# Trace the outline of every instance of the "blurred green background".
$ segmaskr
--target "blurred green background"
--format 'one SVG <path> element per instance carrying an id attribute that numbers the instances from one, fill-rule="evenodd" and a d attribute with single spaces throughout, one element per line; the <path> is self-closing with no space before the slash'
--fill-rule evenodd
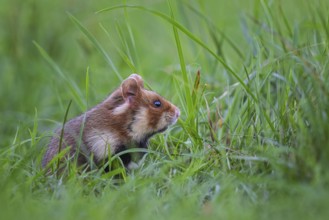
<path id="1" fill-rule="evenodd" d="M 168 219 L 326 219 L 328 199 L 329 131 L 328 121 L 329 103 L 328 68 L 329 0 L 298 1 L 232 0 L 198 0 L 186 1 L 142 0 L 82 1 L 0 0 L 0 179 L 0 219 L 32 218 L 150 219 L 159 218 Z M 128 174 L 121 170 L 124 184 L 120 185 L 115 174 L 91 173 L 70 176 L 66 179 L 44 176 L 39 163 L 54 128 L 61 125 L 69 101 L 74 100 L 68 118 L 82 113 L 102 100 L 133 72 L 141 74 L 149 87 L 179 106 L 182 111 L 181 121 L 170 132 L 157 136 L 151 144 L 151 149 L 161 153 L 148 156 L 139 170 Z M 185 34 L 175 25 L 145 9 L 123 8 L 101 12 L 98 11 L 118 5 L 138 5 L 174 18 L 190 34 Z M 201 73 L 200 87 L 193 86 L 199 69 Z M 182 52 L 174 32 L 178 29 Z M 193 38 L 198 38 L 204 47 L 197 43 Z M 211 48 L 212 54 L 203 47 Z M 185 69 L 188 82 L 184 79 Z"/>
<path id="2" fill-rule="evenodd" d="M 76 17 L 95 37 L 113 62 L 118 72 L 124 77 L 128 76 L 133 70 L 126 64 L 116 48 L 123 50 L 133 46 L 133 50 L 129 51 L 138 72 L 144 76 L 158 92 L 166 97 L 174 94 L 173 89 L 167 86 L 163 86 L 163 80 L 158 78 L 165 77 L 179 68 L 179 61 L 171 25 L 167 22 L 144 11 L 131 9 L 107 12 L 96 14 L 97 11 L 111 6 L 125 4 L 140 5 L 163 12 L 168 13 L 168 5 L 166 1 L 98 1 L 94 2 L 80 1 L 55 1 L 51 2 L 30 0 L 22 1 L 15 0 L 11 1 L 2 0 L 1 15 L 1 31 L 0 36 L 1 52 L 1 110 L 3 118 L 1 122 L 1 139 L 7 142 L 9 135 L 15 132 L 18 124 L 33 120 L 35 108 L 37 108 L 40 118 L 56 119 L 58 120 L 72 94 L 68 93 L 67 85 L 46 62 L 33 42 L 40 45 L 63 72 L 83 91 L 86 73 L 89 68 L 91 81 L 91 105 L 103 99 L 120 81 L 102 55 L 75 25 L 70 18 L 68 12 Z M 217 29 L 224 33 L 243 52 L 251 49 L 248 43 L 248 37 L 244 25 L 247 14 L 263 14 L 258 7 L 262 3 L 254 1 L 181 1 L 175 9 L 178 19 L 184 26 L 210 46 L 215 48 L 217 44 L 221 44 L 219 49 L 223 51 L 228 63 L 235 69 L 239 70 L 244 62 L 222 36 L 218 34 Z M 218 70 L 208 54 L 189 39 L 182 35 L 182 40 L 186 62 L 190 66 L 201 69 L 204 73 L 203 78 L 206 83 L 210 83 L 217 79 L 220 86 L 226 86 L 226 80 Z M 295 20 L 303 19 L 304 12 L 307 8 L 307 3 L 303 2 L 296 5 L 295 1 L 280 2 L 292 26 Z M 218 42 L 214 42 L 211 34 L 217 34 Z M 214 27 L 209 26 L 205 20 L 210 20 Z M 129 41 L 127 46 L 123 40 Z"/>

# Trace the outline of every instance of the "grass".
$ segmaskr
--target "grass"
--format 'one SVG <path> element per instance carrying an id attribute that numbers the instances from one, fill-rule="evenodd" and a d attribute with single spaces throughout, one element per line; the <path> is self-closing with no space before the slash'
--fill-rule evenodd
<path id="1" fill-rule="evenodd" d="M 1 141 L 0 156 L 0 217 L 4 219 L 91 219 L 283 219 L 327 219 L 329 215 L 327 207 L 329 200 L 329 176 L 327 170 L 329 163 L 328 117 L 329 107 L 328 60 L 329 18 L 327 14 L 329 4 L 325 1 L 249 1 L 158 1 L 150 3 L 146 1 L 118 1 L 74 4 L 71 0 L 46 3 L 40 1 L 10 2 L 0 9 L 1 25 L 5 31 L 1 32 L 0 86 L 1 110 L 0 135 Z M 46 175 L 41 166 L 42 158 L 53 130 L 61 125 L 63 121 L 82 113 L 102 100 L 132 72 L 140 72 L 148 86 L 180 107 L 182 115 L 178 123 L 167 131 L 153 138 L 146 155 L 141 161 L 139 169 L 129 172 L 122 168 L 116 156 L 111 161 L 112 171 L 107 173 L 98 170 L 82 171 L 68 162 L 66 175 Z"/>

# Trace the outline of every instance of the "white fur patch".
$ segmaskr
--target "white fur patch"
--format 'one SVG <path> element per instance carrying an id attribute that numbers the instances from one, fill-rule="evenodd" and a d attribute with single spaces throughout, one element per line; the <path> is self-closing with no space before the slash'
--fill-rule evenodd
<path id="1" fill-rule="evenodd" d="M 160 118 L 157 124 L 156 129 L 159 130 L 160 130 L 169 125 L 169 124 L 165 117 L 166 113 L 163 113 Z"/>
<path id="2" fill-rule="evenodd" d="M 156 130 L 161 130 L 166 127 L 168 127 L 168 126 L 176 123 L 177 122 L 179 113 L 174 115 L 173 115 L 169 112 L 163 112 L 158 122 L 156 128 L 158 129 Z"/>
<path id="3" fill-rule="evenodd" d="M 127 102 L 125 102 L 125 103 L 117 107 L 113 110 L 113 114 L 116 115 L 118 115 L 126 112 L 129 107 L 129 103 Z"/>
<path id="4" fill-rule="evenodd" d="M 94 155 L 97 160 L 101 160 L 107 157 L 108 155 L 108 150 L 109 148 L 112 155 L 116 149 L 114 147 L 117 141 L 117 140 L 114 134 L 108 131 L 100 131 L 95 129 L 90 132 L 90 133 L 87 138 L 87 143 L 88 141 L 90 148 L 91 146 L 91 151 Z"/>
<path id="5" fill-rule="evenodd" d="M 139 168 L 139 165 L 136 163 L 131 161 L 128 165 L 127 168 L 130 170 L 134 170 Z"/>
<path id="6" fill-rule="evenodd" d="M 134 140 L 139 141 L 143 138 L 144 138 L 145 134 L 152 132 L 152 131 L 149 127 L 148 123 L 149 123 L 147 119 L 148 119 L 147 109 L 145 108 L 141 108 L 137 114 L 135 116 L 135 120 L 131 127 L 132 131 L 131 133 Z"/>

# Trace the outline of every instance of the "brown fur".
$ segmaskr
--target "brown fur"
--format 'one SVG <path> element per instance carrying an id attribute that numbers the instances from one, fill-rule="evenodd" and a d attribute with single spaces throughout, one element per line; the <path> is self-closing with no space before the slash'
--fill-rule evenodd
<path id="1" fill-rule="evenodd" d="M 124 80 L 120 87 L 113 92 L 109 97 L 99 104 L 85 113 L 67 122 L 64 127 L 64 132 L 62 145 L 62 149 L 69 147 L 70 149 L 67 158 L 72 157 L 76 154 L 79 146 L 78 165 L 82 165 L 86 163 L 91 154 L 95 154 L 95 162 L 98 164 L 107 157 L 107 146 L 112 153 L 117 153 L 131 146 L 145 148 L 150 137 L 155 134 L 163 131 L 170 125 L 175 123 L 180 114 L 179 109 L 175 106 L 154 92 L 144 89 L 143 80 L 138 74 L 133 74 L 125 80 Z M 59 153 L 59 145 L 61 129 L 57 129 L 49 144 L 48 149 L 43 159 L 42 165 L 45 166 L 50 162 L 53 157 Z M 130 164 L 130 156 L 126 155 L 122 158 L 125 165 Z M 155 107 L 155 101 L 161 101 L 161 107 Z M 84 128 L 80 139 L 80 132 L 83 126 Z M 83 123 L 85 117 L 85 122 Z"/>

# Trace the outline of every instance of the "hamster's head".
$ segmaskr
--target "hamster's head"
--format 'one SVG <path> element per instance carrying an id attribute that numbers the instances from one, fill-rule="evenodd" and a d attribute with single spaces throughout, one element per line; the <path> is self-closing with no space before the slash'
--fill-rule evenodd
<path id="1" fill-rule="evenodd" d="M 130 134 L 134 140 L 138 141 L 146 137 L 166 130 L 168 126 L 172 125 L 176 123 L 180 115 L 180 110 L 174 105 L 156 93 L 152 91 L 145 89 L 142 77 L 136 74 L 131 74 L 127 79 L 122 82 L 121 87 L 122 96 L 124 100 L 122 111 L 125 109 L 129 109 L 132 110 L 133 114 L 132 120 L 129 125 L 129 130 Z"/>

